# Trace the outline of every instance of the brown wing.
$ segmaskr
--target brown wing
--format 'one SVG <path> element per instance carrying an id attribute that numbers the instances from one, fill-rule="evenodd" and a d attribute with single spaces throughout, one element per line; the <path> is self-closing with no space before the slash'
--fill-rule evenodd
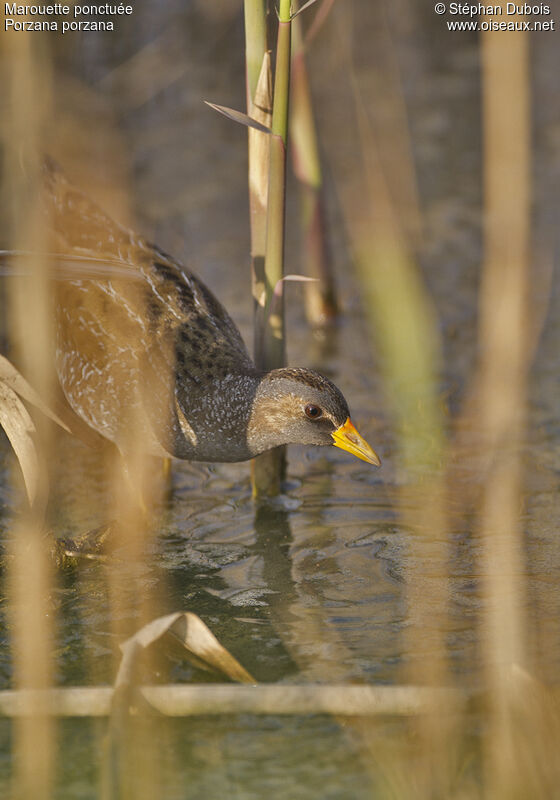
<path id="1" fill-rule="evenodd" d="M 216 375 L 252 368 L 252 363 L 238 330 L 223 307 L 199 279 L 166 254 L 114 221 L 92 201 L 72 186 L 52 163 L 45 165 L 45 194 L 55 236 L 54 250 L 68 256 L 124 264 L 137 270 L 133 277 L 125 276 L 117 269 L 114 278 L 91 279 L 74 277 L 57 282 L 57 366 L 61 385 L 74 411 L 99 432 L 116 442 L 121 442 L 132 415 L 136 415 L 135 429 L 142 428 L 142 435 L 149 439 L 155 417 L 159 421 L 162 385 L 170 386 L 168 407 L 177 388 L 183 408 L 188 407 L 189 393 Z M 156 427 L 156 437 L 168 451 L 170 436 L 162 434 Z M 155 358 L 153 353 L 166 353 L 166 358 Z"/>

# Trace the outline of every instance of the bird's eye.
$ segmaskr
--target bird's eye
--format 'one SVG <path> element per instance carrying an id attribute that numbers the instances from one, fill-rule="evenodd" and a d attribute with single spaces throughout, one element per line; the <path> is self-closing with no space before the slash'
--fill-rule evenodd
<path id="1" fill-rule="evenodd" d="M 321 417 L 323 413 L 322 409 L 317 406 L 312 404 L 308 404 L 305 408 L 305 412 L 306 416 L 310 419 L 315 420 Z"/>

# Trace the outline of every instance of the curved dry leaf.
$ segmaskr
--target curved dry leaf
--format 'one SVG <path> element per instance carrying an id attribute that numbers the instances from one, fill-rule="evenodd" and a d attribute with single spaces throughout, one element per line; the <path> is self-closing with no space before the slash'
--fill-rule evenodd
<path id="1" fill-rule="evenodd" d="M 32 437 L 35 428 L 28 412 L 18 394 L 8 385 L 6 381 L 0 380 L 0 425 L 4 430 L 16 455 L 22 471 L 29 501 L 32 505 L 36 497 L 39 475 L 39 467 L 37 453 Z"/>
<path id="2" fill-rule="evenodd" d="M 41 399 L 38 394 L 19 372 L 11 363 L 8 359 L 0 355 L 0 383 L 33 405 L 48 417 L 69 433 L 71 432 L 65 423 L 52 411 L 51 411 Z"/>
<path id="3" fill-rule="evenodd" d="M 170 629 L 170 633 L 179 639 L 185 648 L 211 668 L 225 674 L 232 680 L 243 683 L 256 683 L 254 679 L 218 640 L 206 625 L 195 613 L 185 612 L 179 616 Z"/>
<path id="4" fill-rule="evenodd" d="M 255 683 L 254 679 L 222 645 L 197 615 L 191 612 L 178 612 L 155 619 L 146 625 L 121 645 L 123 656 L 116 679 L 115 688 L 121 688 L 131 683 L 135 664 L 140 652 L 164 636 L 170 634 L 181 643 L 187 652 L 187 658 L 198 667 L 220 672 L 235 681 L 245 683 Z"/>

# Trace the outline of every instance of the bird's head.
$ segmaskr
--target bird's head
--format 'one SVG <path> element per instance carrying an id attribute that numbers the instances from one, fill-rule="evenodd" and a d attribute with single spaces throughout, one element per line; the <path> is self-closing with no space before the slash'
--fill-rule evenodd
<path id="1" fill-rule="evenodd" d="M 248 445 L 254 455 L 275 446 L 286 444 L 323 445 L 334 445 L 375 466 L 380 466 L 380 459 L 351 423 L 347 402 L 339 389 L 329 380 L 312 370 L 287 368 L 274 370 L 264 375 L 256 391 L 247 432 Z"/>

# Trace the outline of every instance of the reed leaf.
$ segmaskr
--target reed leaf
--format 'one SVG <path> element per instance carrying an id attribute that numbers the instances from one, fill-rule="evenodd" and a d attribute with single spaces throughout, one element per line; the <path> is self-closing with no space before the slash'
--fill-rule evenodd
<path id="1" fill-rule="evenodd" d="M 204 100 L 205 104 L 223 115 L 227 118 L 233 121 L 267 134 L 271 134 L 272 130 L 258 121 L 246 114 L 230 108 L 212 103 L 212 102 Z"/>
<path id="2" fill-rule="evenodd" d="M 307 0 L 307 2 L 302 6 L 294 12 L 293 12 L 291 16 L 291 20 L 293 20 L 300 14 L 309 7 L 317 2 L 317 0 Z"/>

